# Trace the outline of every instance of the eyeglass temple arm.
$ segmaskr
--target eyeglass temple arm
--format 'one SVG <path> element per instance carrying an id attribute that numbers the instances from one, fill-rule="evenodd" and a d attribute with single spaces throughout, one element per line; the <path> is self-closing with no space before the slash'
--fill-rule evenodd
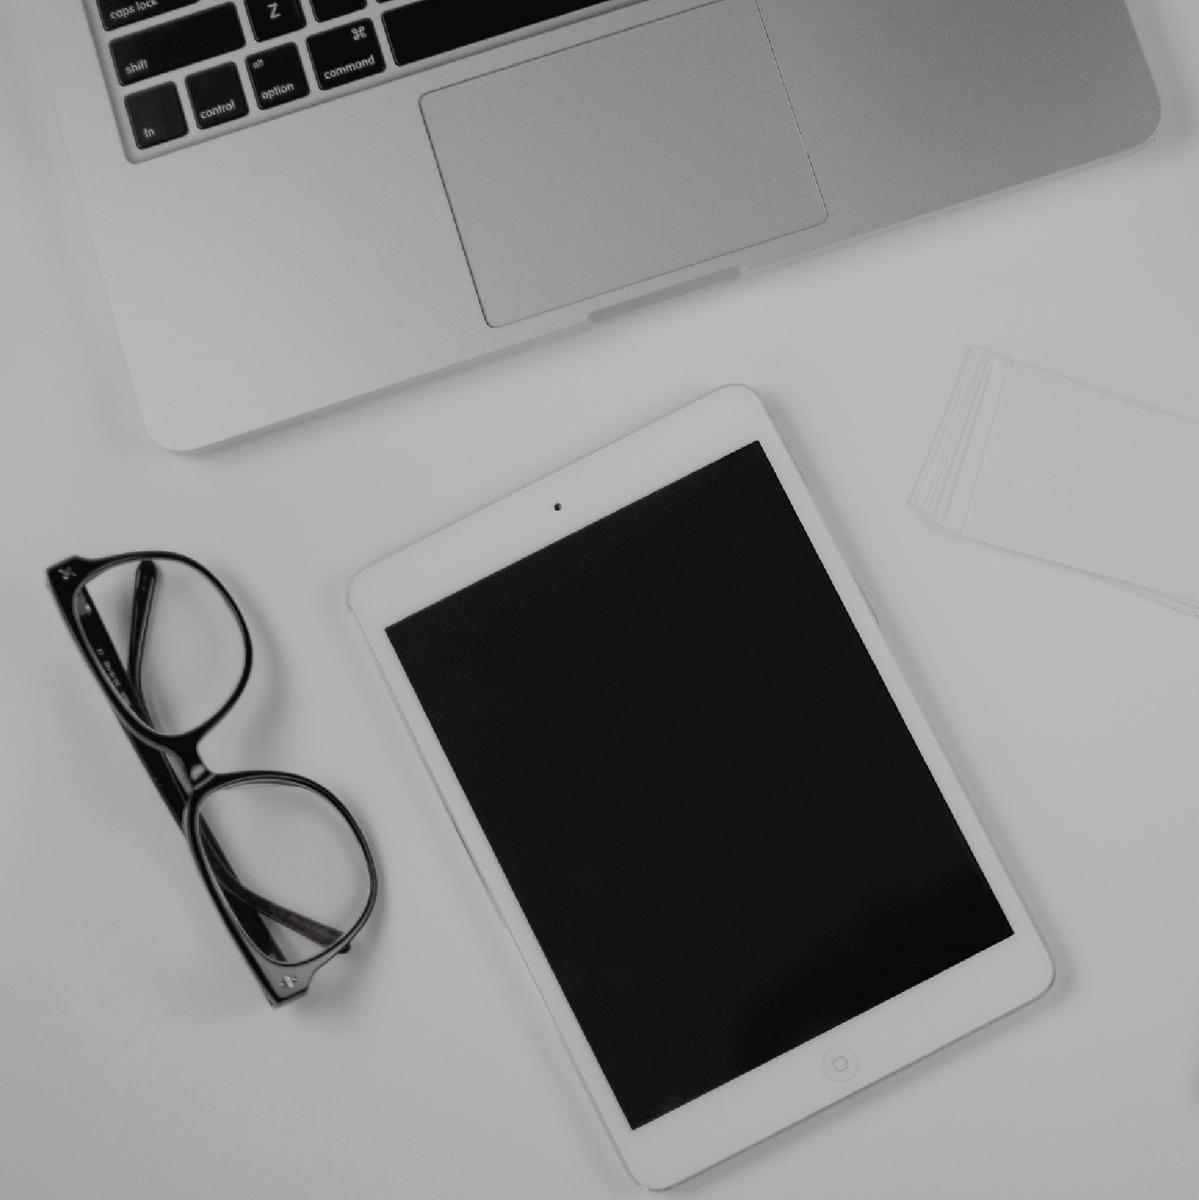
<path id="1" fill-rule="evenodd" d="M 130 619 L 128 665 L 130 691 L 140 708 L 140 715 L 147 720 L 149 711 L 142 685 L 142 669 L 151 613 L 158 580 L 158 569 L 151 560 L 142 560 L 136 569 Z"/>
<path id="2" fill-rule="evenodd" d="M 110 676 L 119 698 L 143 720 L 148 719 L 140 694 L 136 692 L 121 665 L 114 646 L 86 588 L 81 588 L 79 594 L 81 606 L 77 616 L 79 628 L 99 661 Z M 164 753 L 148 745 L 126 730 L 129 740 L 175 820 L 180 824 L 187 798 L 187 794 Z"/>
<path id="3" fill-rule="evenodd" d="M 130 678 L 123 669 L 106 628 L 85 588 L 79 593 L 84 605 L 78 617 L 82 632 L 115 677 L 115 683 L 137 716 L 149 723 L 151 719 L 141 687 L 141 667 L 158 568 L 145 561 L 138 568 L 130 632 Z M 247 933 L 267 953 L 279 958 L 283 955 L 260 916 L 266 916 L 324 947 L 343 936 L 340 931 L 275 904 L 253 892 L 242 884 L 204 822 L 200 826 L 206 852 L 219 882 Z M 176 822 L 180 824 L 188 795 L 166 754 L 147 744 L 126 730 L 126 736 Z"/>

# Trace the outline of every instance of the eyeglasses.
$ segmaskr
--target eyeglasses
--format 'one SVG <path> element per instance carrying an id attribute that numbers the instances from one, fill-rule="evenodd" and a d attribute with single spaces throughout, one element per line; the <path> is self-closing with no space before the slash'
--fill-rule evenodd
<path id="1" fill-rule="evenodd" d="M 346 807 L 329 790 L 304 776 L 274 771 L 215 773 L 200 759 L 199 744 L 229 712 L 247 686 L 253 657 L 248 627 L 232 596 L 210 571 L 185 555 L 155 551 L 91 560 L 73 556 L 48 569 L 48 581 L 65 621 L 150 777 L 185 836 L 205 884 L 225 924 L 273 1006 L 305 993 L 317 970 L 347 950 L 371 914 L 377 895 L 377 873 L 366 837 Z"/>

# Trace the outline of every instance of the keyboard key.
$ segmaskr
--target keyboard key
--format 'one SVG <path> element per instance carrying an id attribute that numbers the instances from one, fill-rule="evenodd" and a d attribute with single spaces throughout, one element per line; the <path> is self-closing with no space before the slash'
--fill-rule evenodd
<path id="1" fill-rule="evenodd" d="M 312 0 L 312 6 L 315 19 L 322 22 L 344 16 L 366 7 L 367 0 Z"/>
<path id="2" fill-rule="evenodd" d="M 194 4 L 197 0 L 97 0 L 101 22 L 105 30 L 113 30 Z"/>
<path id="3" fill-rule="evenodd" d="M 571 14 L 594 6 L 596 0 L 586 0 L 582 3 L 565 0 L 522 0 L 518 2 L 459 5 L 447 3 L 443 0 L 417 0 L 387 11 L 382 18 L 397 64 L 402 66 L 524 28 L 528 26 Z"/>
<path id="4" fill-rule="evenodd" d="M 110 44 L 118 81 L 126 85 L 234 51 L 246 45 L 237 10 L 231 2 L 202 12 L 115 39 Z"/>
<path id="5" fill-rule="evenodd" d="M 318 85 L 324 90 L 346 85 L 384 70 L 385 64 L 381 48 L 372 23 L 367 19 L 308 37 L 308 44 Z"/>
<path id="6" fill-rule="evenodd" d="M 190 76 L 185 81 L 199 129 L 207 129 L 247 115 L 248 107 L 236 65 L 225 64 Z"/>
<path id="7" fill-rule="evenodd" d="M 275 49 L 260 53 L 247 60 L 247 66 L 258 107 L 265 110 L 308 96 L 310 90 L 299 52 L 294 45 L 286 44 Z"/>
<path id="8" fill-rule="evenodd" d="M 256 40 L 263 41 L 301 29 L 306 24 L 299 0 L 245 0 L 247 11 Z"/>
<path id="9" fill-rule="evenodd" d="M 126 96 L 125 103 L 135 143 L 139 149 L 147 149 L 184 136 L 187 131 L 187 124 L 175 84 L 168 83 Z"/>

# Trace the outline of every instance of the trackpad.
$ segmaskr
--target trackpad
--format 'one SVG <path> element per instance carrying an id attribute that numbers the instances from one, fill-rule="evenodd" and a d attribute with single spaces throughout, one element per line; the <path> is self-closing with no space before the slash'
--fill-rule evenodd
<path id="1" fill-rule="evenodd" d="M 819 224 L 828 216 L 756 5 L 752 0 L 723 0 L 440 89 L 422 96 L 421 108 L 487 322 L 499 326 L 606 293 Z"/>

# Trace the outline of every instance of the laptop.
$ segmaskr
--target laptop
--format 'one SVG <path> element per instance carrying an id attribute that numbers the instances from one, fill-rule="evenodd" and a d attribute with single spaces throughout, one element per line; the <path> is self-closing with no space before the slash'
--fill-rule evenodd
<path id="1" fill-rule="evenodd" d="M 480 5 L 417 0 L 30 0 L 29 15 L 41 47 L 137 399 L 151 436 L 168 449 L 192 450 L 433 374 L 879 228 L 1137 146 L 1155 132 L 1160 100 L 1123 0 L 666 0 L 589 4 L 545 0 Z"/>

